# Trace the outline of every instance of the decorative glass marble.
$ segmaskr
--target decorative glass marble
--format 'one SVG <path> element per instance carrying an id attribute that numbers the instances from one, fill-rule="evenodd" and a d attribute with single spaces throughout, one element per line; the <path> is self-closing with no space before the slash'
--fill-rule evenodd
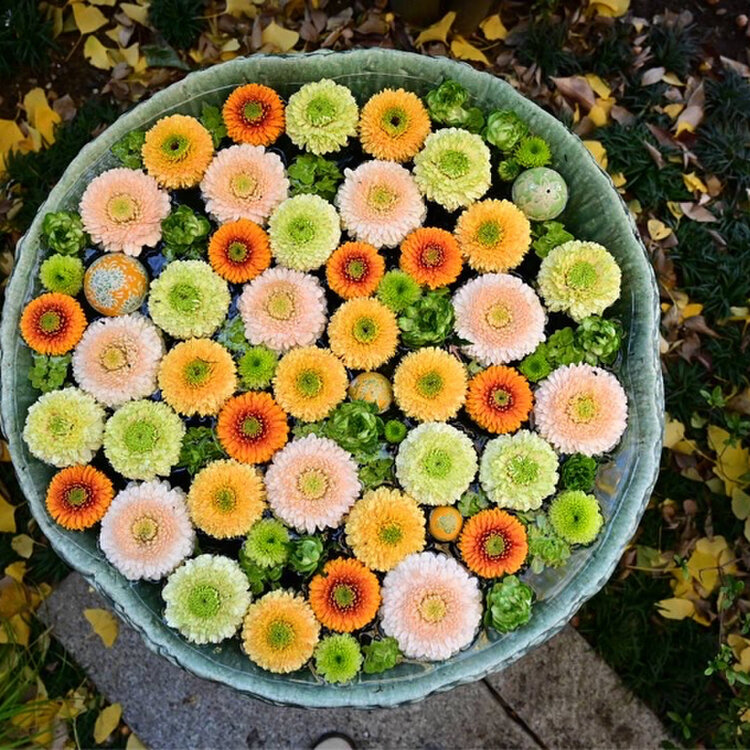
<path id="1" fill-rule="evenodd" d="M 545 221 L 553 219 L 560 215 L 565 208 L 568 200 L 568 191 L 566 182 L 559 173 L 546 167 L 538 167 L 522 172 L 515 180 L 512 187 L 512 200 L 524 213 L 529 219 L 537 221 Z"/>
<path id="2" fill-rule="evenodd" d="M 107 316 L 117 316 L 132 313 L 139 309 L 147 294 L 149 281 L 147 272 L 142 263 L 135 258 L 119 253 L 111 253 L 102 256 L 94 261 L 85 272 L 84 281 L 84 293 L 89 304 L 98 312 Z"/>
<path id="3" fill-rule="evenodd" d="M 393 392 L 391 384 L 387 377 L 377 372 L 363 372 L 354 378 L 348 388 L 348 395 L 353 400 L 360 400 L 375 404 L 378 409 L 378 413 L 383 413 L 389 408 L 393 400 Z"/>

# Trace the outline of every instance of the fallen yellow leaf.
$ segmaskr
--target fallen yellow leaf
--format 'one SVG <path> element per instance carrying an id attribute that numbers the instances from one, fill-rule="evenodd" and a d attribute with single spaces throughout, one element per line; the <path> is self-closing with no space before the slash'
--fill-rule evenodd
<path id="1" fill-rule="evenodd" d="M 126 743 L 126 750 L 147 750 L 146 746 L 142 743 L 135 733 L 131 732 Z"/>
<path id="2" fill-rule="evenodd" d="M 62 121 L 60 115 L 51 108 L 48 102 L 43 88 L 36 87 L 28 92 L 24 97 L 23 102 L 23 106 L 26 111 L 30 125 L 38 130 L 45 142 L 48 144 L 54 143 L 54 127 Z"/>
<path id="3" fill-rule="evenodd" d="M 16 507 L 7 502 L 5 498 L 0 495 L 0 532 L 5 533 L 15 533 L 17 529 L 15 521 L 14 514 Z"/>
<path id="4" fill-rule="evenodd" d="M 22 583 L 26 572 L 27 567 L 25 561 L 17 561 L 5 567 L 4 573 L 19 583 Z"/>
<path id="5" fill-rule="evenodd" d="M 148 6 L 133 4 L 135 3 L 121 3 L 119 7 L 130 19 L 144 26 L 148 26 Z"/>
<path id="6" fill-rule="evenodd" d="M 34 543 L 32 538 L 26 534 L 21 534 L 12 538 L 11 543 L 11 548 L 21 557 L 27 559 L 32 556 Z"/>
<path id="7" fill-rule="evenodd" d="M 732 492 L 732 498 L 731 505 L 732 511 L 737 518 L 741 520 L 747 519 L 750 515 L 750 495 L 738 488 L 734 488 Z"/>
<path id="8" fill-rule="evenodd" d="M 482 51 L 460 36 L 456 36 L 451 43 L 451 53 L 455 58 L 474 61 L 489 65 L 489 61 Z"/>
<path id="9" fill-rule="evenodd" d="M 235 17 L 248 16 L 246 17 L 254 18 L 257 14 L 257 6 L 250 0 L 227 0 L 226 7 L 224 12 Z"/>
<path id="10" fill-rule="evenodd" d="M 650 237 L 654 240 L 657 241 L 664 239 L 672 234 L 672 229 L 658 219 L 652 218 L 647 221 L 647 226 Z"/>
<path id="11" fill-rule="evenodd" d="M 681 312 L 683 319 L 686 319 L 697 316 L 701 314 L 703 310 L 703 305 L 699 303 L 689 303 L 682 308 Z"/>
<path id="12" fill-rule="evenodd" d="M 748 482 L 741 478 L 750 471 L 750 452 L 739 443 L 734 446 L 728 445 L 729 434 L 726 430 L 714 425 L 709 425 L 707 431 L 709 447 L 716 453 L 716 462 L 713 471 L 724 482 L 725 494 L 730 496 L 735 487 L 742 488 L 746 487 Z"/>
<path id="13" fill-rule="evenodd" d="M 630 0 L 589 0 L 589 7 L 599 15 L 607 17 L 619 17 L 625 15 L 629 8 Z"/>
<path id="14" fill-rule="evenodd" d="M 446 43 L 448 34 L 456 17 L 456 11 L 449 11 L 442 19 L 421 32 L 418 36 L 415 42 L 417 47 L 432 41 L 437 41 Z"/>
<path id="15" fill-rule="evenodd" d="M 288 52 L 295 46 L 299 39 L 299 33 L 295 31 L 283 28 L 274 22 L 276 21 L 273 21 L 262 31 L 261 38 L 263 45 L 268 44 L 281 52 Z"/>
<path id="16" fill-rule="evenodd" d="M 499 14 L 495 14 L 486 18 L 480 23 L 480 27 L 486 39 L 490 41 L 503 40 L 507 37 L 508 31 L 504 25 Z"/>
<path id="17" fill-rule="evenodd" d="M 608 162 L 606 149 L 604 147 L 599 141 L 593 140 L 584 140 L 583 142 L 596 161 L 602 169 L 606 170 Z"/>
<path id="18" fill-rule="evenodd" d="M 664 447 L 671 449 L 678 443 L 684 439 L 685 427 L 683 423 L 678 420 L 668 419 L 665 425 L 664 434 Z"/>
<path id="19" fill-rule="evenodd" d="M 594 105 L 589 111 L 588 116 L 597 127 L 602 127 L 608 124 L 610 120 L 610 112 L 615 103 L 613 98 L 597 98 Z"/>
<path id="20" fill-rule="evenodd" d="M 695 611 L 694 604 L 690 600 L 674 597 L 661 600 L 656 603 L 660 615 L 668 619 L 680 620 L 693 615 Z"/>
<path id="21" fill-rule="evenodd" d="M 72 7 L 75 24 L 81 34 L 90 34 L 108 23 L 106 16 L 97 8 L 82 2 L 73 3 Z"/>
<path id="22" fill-rule="evenodd" d="M 89 36 L 86 40 L 83 51 L 84 57 L 95 67 L 104 70 L 112 69 L 113 65 L 108 54 L 108 49 L 94 36 Z"/>
<path id="23" fill-rule="evenodd" d="M 101 639 L 106 648 L 110 648 L 117 639 L 119 631 L 119 623 L 115 616 L 107 610 L 96 608 L 84 609 L 83 614 L 90 624 L 93 630 Z"/>
<path id="24" fill-rule="evenodd" d="M 622 171 L 611 175 L 614 186 L 618 188 L 621 187 L 627 183 L 627 179 Z"/>
<path id="25" fill-rule="evenodd" d="M 102 744 L 118 726 L 122 715 L 122 707 L 120 703 L 115 703 L 103 709 L 97 718 L 94 726 L 93 735 L 97 744 Z"/>
<path id="26" fill-rule="evenodd" d="M 663 107 L 664 113 L 668 115 L 673 120 L 677 118 L 679 114 L 683 111 L 685 105 L 681 103 L 673 103 Z"/>
<path id="27" fill-rule="evenodd" d="M 708 187 L 695 172 L 685 174 L 685 173 L 682 174 L 683 181 L 687 189 L 692 192 L 697 191 L 704 193 L 708 193 Z"/>
<path id="28" fill-rule="evenodd" d="M 611 88 L 598 75 L 591 73 L 586 73 L 585 77 L 594 92 L 600 97 L 606 99 L 610 97 L 611 93 Z"/>

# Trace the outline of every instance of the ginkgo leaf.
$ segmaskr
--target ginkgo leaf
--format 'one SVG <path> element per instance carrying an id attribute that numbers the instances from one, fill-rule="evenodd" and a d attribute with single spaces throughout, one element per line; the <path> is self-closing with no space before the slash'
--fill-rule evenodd
<path id="1" fill-rule="evenodd" d="M 647 225 L 648 231 L 651 238 L 656 241 L 659 241 L 671 235 L 673 231 L 671 227 L 668 226 L 659 220 L 654 218 L 648 220 Z"/>
<path id="2" fill-rule="evenodd" d="M 27 569 L 26 561 L 17 561 L 5 567 L 4 573 L 19 583 L 22 583 Z"/>
<path id="3" fill-rule="evenodd" d="M 97 744 L 102 744 L 118 726 L 122 715 L 122 705 L 118 702 L 103 709 L 98 716 L 95 723 L 93 733 L 94 739 Z"/>
<path id="4" fill-rule="evenodd" d="M 619 17 L 625 15 L 629 8 L 630 0 L 589 0 L 589 6 L 599 15 L 607 17 Z"/>
<path id="5" fill-rule="evenodd" d="M 113 65 L 108 54 L 107 48 L 94 36 L 89 36 L 86 40 L 83 51 L 84 56 L 93 66 L 103 70 L 107 70 L 112 69 Z"/>
<path id="6" fill-rule="evenodd" d="M 604 147 L 601 142 L 594 140 L 584 140 L 583 143 L 592 155 L 601 168 L 606 170 L 608 162 L 606 149 Z"/>
<path id="7" fill-rule="evenodd" d="M 678 76 L 670 72 L 666 72 L 661 78 L 662 81 L 671 85 L 681 87 L 685 85 L 679 78 Z"/>
<path id="8" fill-rule="evenodd" d="M 750 517 L 750 495 L 739 488 L 734 488 L 732 492 L 732 498 L 731 505 L 732 511 L 737 518 L 741 520 L 744 520 Z"/>
<path id="9" fill-rule="evenodd" d="M 708 193 L 708 187 L 695 172 L 687 173 L 688 174 L 683 173 L 682 177 L 686 188 L 691 192 L 696 191 L 703 193 Z"/>
<path id="10" fill-rule="evenodd" d="M 271 21 L 271 23 L 262 31 L 261 38 L 263 46 L 268 44 L 281 52 L 287 52 L 293 48 L 297 43 L 299 39 L 299 33 L 295 31 L 287 29 L 275 23 L 275 21 Z"/>
<path id="11" fill-rule="evenodd" d="M 14 515 L 16 507 L 7 502 L 5 498 L 0 495 L 0 532 L 5 533 L 15 533 L 17 529 Z M 2 139 L 2 131 L 0 128 L 0 154 L 4 153 L 3 152 L 4 143 Z"/>
<path id="12" fill-rule="evenodd" d="M 692 616 L 695 612 L 695 608 L 693 602 L 687 599 L 673 597 L 658 601 L 656 604 L 660 614 L 665 618 L 679 620 Z"/>
<path id="13" fill-rule="evenodd" d="M 23 102 L 23 106 L 26 111 L 30 125 L 38 130 L 45 142 L 48 144 L 54 143 L 54 126 L 61 122 L 61 118 L 59 114 L 51 108 L 47 100 L 44 90 L 40 87 L 36 87 L 28 92 L 24 97 Z"/>
<path id="14" fill-rule="evenodd" d="M 108 23 L 107 17 L 97 8 L 82 2 L 72 4 L 73 16 L 76 27 L 82 35 L 88 34 L 92 33 Z"/>
<path id="15" fill-rule="evenodd" d="M 227 0 L 226 4 L 226 8 L 224 12 L 235 17 L 248 16 L 246 17 L 254 18 L 257 13 L 257 8 L 251 0 Z"/>
<path id="16" fill-rule="evenodd" d="M 126 743 L 126 750 L 147 750 L 146 746 L 143 744 L 136 734 L 131 732 Z"/>
<path id="17" fill-rule="evenodd" d="M 508 32 L 501 19 L 499 14 L 495 14 L 486 18 L 480 23 L 480 27 L 486 39 L 490 41 L 503 40 L 507 37 Z"/>
<path id="18" fill-rule="evenodd" d="M 667 105 L 662 108 L 665 114 L 666 114 L 673 120 L 677 118 L 679 114 L 683 111 L 685 105 L 681 103 L 673 103 L 668 105 Z"/>
<path id="19" fill-rule="evenodd" d="M 591 73 L 586 73 L 584 76 L 593 90 L 598 96 L 606 99 L 610 97 L 611 93 L 611 89 L 606 82 L 601 79 L 598 75 Z"/>
<path id="20" fill-rule="evenodd" d="M 11 548 L 21 557 L 26 559 L 30 558 L 33 552 L 34 543 L 32 538 L 26 534 L 21 534 L 12 538 L 11 543 Z"/>
<path id="21" fill-rule="evenodd" d="M 663 443 L 666 448 L 671 449 L 684 438 L 685 426 L 680 420 L 667 419 L 664 431 L 664 439 Z"/>
<path id="22" fill-rule="evenodd" d="M 451 43 L 451 52 L 453 56 L 459 59 L 470 60 L 489 65 L 489 61 L 482 51 L 460 36 L 456 36 Z"/>
<path id="23" fill-rule="evenodd" d="M 744 488 L 748 483 L 742 479 L 750 471 L 750 454 L 747 448 L 742 447 L 738 441 L 734 446 L 727 444 L 730 436 L 726 430 L 714 425 L 708 425 L 708 445 L 716 454 L 716 463 L 713 470 L 716 475 L 723 480 L 726 494 L 730 496 L 735 487 Z"/>
<path id="24" fill-rule="evenodd" d="M 106 648 L 110 648 L 117 639 L 119 631 L 119 623 L 115 616 L 106 609 L 92 608 L 90 609 L 85 609 L 83 613 L 85 617 L 89 622 L 93 630 L 101 639 Z"/>
<path id="25" fill-rule="evenodd" d="M 148 6 L 139 5 L 132 3 L 121 3 L 119 7 L 130 19 L 144 26 L 148 26 Z"/>
<path id="26" fill-rule="evenodd" d="M 597 127 L 602 127 L 608 124 L 610 120 L 610 112 L 615 103 L 615 99 L 597 98 L 595 104 L 589 111 L 588 116 Z"/>
<path id="27" fill-rule="evenodd" d="M 416 46 L 420 46 L 432 41 L 447 42 L 447 36 L 456 17 L 456 12 L 450 10 L 442 19 L 421 32 L 418 36 L 415 42 Z"/>

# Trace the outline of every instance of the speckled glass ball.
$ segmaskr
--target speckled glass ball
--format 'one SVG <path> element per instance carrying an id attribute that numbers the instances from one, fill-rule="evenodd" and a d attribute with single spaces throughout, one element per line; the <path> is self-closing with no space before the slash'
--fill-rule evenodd
<path id="1" fill-rule="evenodd" d="M 140 308 L 148 292 L 148 274 L 142 263 L 135 258 L 121 253 L 109 253 L 95 260 L 86 270 L 84 278 L 84 293 L 89 304 L 98 312 L 107 316 L 117 316 L 132 313 Z"/>
<path id="2" fill-rule="evenodd" d="M 523 171 L 512 184 L 512 200 L 524 213 L 529 219 L 537 221 L 545 221 L 553 219 L 560 215 L 565 208 L 568 198 L 568 189 L 565 181 L 559 173 L 546 167 L 539 167 Z"/>
<path id="3" fill-rule="evenodd" d="M 355 377 L 349 386 L 348 393 L 349 397 L 353 400 L 360 400 L 375 404 L 380 414 L 384 412 L 391 406 L 393 399 L 393 391 L 390 381 L 384 375 L 374 372 L 364 372 Z"/>

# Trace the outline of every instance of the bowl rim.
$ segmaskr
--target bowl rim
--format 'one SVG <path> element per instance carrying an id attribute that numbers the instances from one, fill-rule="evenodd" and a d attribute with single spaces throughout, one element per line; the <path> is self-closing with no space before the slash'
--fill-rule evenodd
<path id="1" fill-rule="evenodd" d="M 2 423 L 19 484 L 37 522 L 58 554 L 111 602 L 118 614 L 141 634 L 150 649 L 200 677 L 229 686 L 267 702 L 308 707 L 386 707 L 420 700 L 431 694 L 482 678 L 506 667 L 562 629 L 580 606 L 604 585 L 613 572 L 625 546 L 634 533 L 658 475 L 664 419 L 663 387 L 659 354 L 659 297 L 653 270 L 633 220 L 607 173 L 598 165 L 584 144 L 554 117 L 499 78 L 456 61 L 392 49 L 370 48 L 338 52 L 328 50 L 280 55 L 252 55 L 193 72 L 135 106 L 81 150 L 40 207 L 29 229 L 17 244 L 14 267 L 6 288 L 1 332 Z M 578 587 L 568 584 L 550 600 L 548 609 L 513 634 L 513 651 L 502 645 L 503 639 L 458 661 L 449 660 L 422 674 L 380 685 L 375 681 L 341 687 L 291 681 L 282 676 L 245 674 L 217 662 L 176 635 L 143 604 L 133 588 L 123 588 L 102 559 L 71 554 L 60 528 L 48 516 L 24 458 L 19 410 L 15 409 L 16 359 L 18 340 L 17 322 L 26 299 L 27 282 L 37 260 L 32 248 L 39 236 L 44 213 L 65 194 L 65 176 L 81 168 L 137 124 L 128 125 L 146 111 L 157 117 L 161 105 L 168 109 L 175 94 L 184 94 L 186 104 L 196 92 L 209 93 L 200 86 L 218 67 L 237 68 L 238 76 L 249 60 L 254 65 L 294 66 L 306 59 L 318 59 L 323 66 L 346 57 L 353 67 L 382 56 L 399 63 L 406 79 L 417 63 L 447 77 L 458 70 L 480 88 L 496 87 L 523 109 L 531 103 L 536 106 L 535 118 L 541 125 L 565 130 L 566 146 L 590 168 L 586 179 L 595 180 L 616 213 L 629 249 L 627 253 L 647 282 L 650 299 L 645 300 L 638 327 L 630 333 L 640 344 L 641 364 L 652 376 L 651 389 L 637 391 L 629 406 L 640 414 L 642 449 L 635 458 L 640 471 L 632 471 L 623 493 L 629 502 L 621 502 L 606 528 L 606 543 L 600 544 L 570 580 L 579 582 Z"/>

